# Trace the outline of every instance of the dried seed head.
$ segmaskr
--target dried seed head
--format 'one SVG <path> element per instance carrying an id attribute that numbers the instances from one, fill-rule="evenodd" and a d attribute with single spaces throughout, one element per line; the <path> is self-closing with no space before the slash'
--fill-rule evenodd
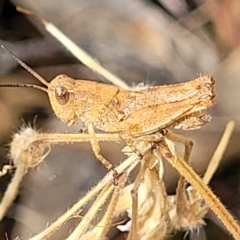
<path id="1" fill-rule="evenodd" d="M 181 212 L 177 212 L 176 207 L 177 203 L 175 203 L 175 207 L 172 209 L 171 213 L 171 217 L 173 224 L 176 229 L 183 230 L 191 231 L 198 230 L 201 226 L 206 224 L 205 223 L 204 218 L 207 213 L 209 209 L 208 205 L 205 202 L 197 190 L 192 187 L 190 187 L 186 189 L 186 191 L 187 197 L 186 197 L 184 202 L 181 202 L 181 204 L 186 206 L 182 206 L 185 210 Z"/>
<path id="2" fill-rule="evenodd" d="M 10 145 L 10 157 L 13 161 L 14 165 L 23 164 L 27 166 L 25 167 L 34 167 L 38 165 L 46 156 L 49 152 L 50 148 L 49 144 L 44 143 L 36 137 L 38 137 L 38 132 L 29 127 L 23 129 L 18 133 L 13 136 L 13 139 Z"/>
<path id="3" fill-rule="evenodd" d="M 50 147 L 37 139 L 38 135 L 36 131 L 29 127 L 20 130 L 20 132 L 14 135 L 12 141 L 10 145 L 10 158 L 13 162 L 14 166 L 5 166 L 1 172 L 1 174 L 6 173 L 7 167 L 11 169 L 12 167 L 16 167 L 16 171 L 14 176 L 12 180 L 9 184 L 7 189 L 1 201 L 0 208 L 0 220 L 2 219 L 11 205 L 17 195 L 19 186 L 24 176 L 28 172 L 28 168 L 37 166 L 44 158 L 50 151 Z"/>

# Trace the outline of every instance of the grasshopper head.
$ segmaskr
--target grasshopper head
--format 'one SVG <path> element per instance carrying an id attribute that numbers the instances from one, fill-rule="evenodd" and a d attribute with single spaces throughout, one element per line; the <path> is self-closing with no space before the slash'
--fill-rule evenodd
<path id="1" fill-rule="evenodd" d="M 1 45 L 1 49 L 2 48 L 10 54 L 12 58 L 16 60 L 21 66 L 36 78 L 40 82 L 44 85 L 44 87 L 36 85 L 30 84 L 0 84 L 0 87 L 30 87 L 35 88 L 48 93 L 50 103 L 57 117 L 67 124 L 71 125 L 76 122 L 77 118 L 74 108 L 74 97 L 75 99 L 74 89 L 75 81 L 69 77 L 65 75 L 59 75 L 55 78 L 49 83 L 40 75 L 31 68 L 25 63 L 19 59 L 8 49 L 5 46 Z"/>
<path id="2" fill-rule="evenodd" d="M 77 117 L 75 113 L 75 103 L 74 105 L 75 95 L 74 89 L 75 87 L 75 80 L 65 75 L 59 75 L 51 81 L 48 86 L 48 94 L 51 106 L 57 117 L 59 118 L 69 126 L 73 124 L 77 121 Z"/>

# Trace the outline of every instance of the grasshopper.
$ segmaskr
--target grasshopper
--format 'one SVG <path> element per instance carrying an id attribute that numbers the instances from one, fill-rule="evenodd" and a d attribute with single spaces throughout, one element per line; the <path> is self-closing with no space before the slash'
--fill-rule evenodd
<path id="1" fill-rule="evenodd" d="M 117 185 L 117 178 L 118 174 L 111 163 L 108 162 L 100 153 L 100 148 L 95 133 L 95 128 L 106 132 L 116 132 L 124 134 L 126 140 L 131 146 L 131 139 L 151 134 L 171 128 L 194 129 L 201 127 L 211 120 L 211 116 L 204 111 L 213 105 L 214 96 L 214 79 L 209 75 L 203 75 L 189 82 L 176 84 L 151 87 L 135 91 L 127 90 L 112 85 L 85 80 L 76 80 L 66 75 L 61 74 L 57 76 L 49 83 L 41 76 L 19 59 L 10 51 L 3 46 L 0 47 L 7 50 L 14 59 L 24 68 L 40 81 L 45 87 L 36 85 L 26 84 L 2 84 L 0 87 L 30 87 L 38 89 L 47 93 L 52 108 L 55 114 L 58 118 L 69 126 L 75 123 L 80 118 L 85 125 L 87 131 L 91 137 L 91 145 L 96 158 L 100 160 L 113 175 L 113 183 Z M 191 141 L 183 141 L 185 144 L 192 145 Z"/>
<path id="2" fill-rule="evenodd" d="M 146 140 L 152 143 L 152 147 L 158 147 L 161 153 L 181 174 L 178 184 L 178 200 L 183 203 L 185 184 L 185 179 L 197 189 L 219 218 L 229 230 L 235 238 L 239 240 L 240 228 L 218 199 L 212 192 L 195 173 L 188 164 L 188 162 L 193 143 L 189 140 L 181 136 L 168 131 L 170 128 L 187 130 L 200 128 L 211 120 L 211 116 L 204 111 L 212 106 L 214 101 L 214 86 L 215 82 L 211 75 L 203 75 L 189 82 L 169 85 L 151 87 L 137 91 L 122 89 L 118 87 L 106 84 L 85 80 L 76 80 L 65 75 L 58 75 L 49 84 L 45 79 L 16 57 L 12 52 L 1 46 L 24 68 L 40 81 L 44 86 L 29 84 L 1 84 L 0 87 L 30 87 L 38 89 L 47 93 L 53 110 L 56 116 L 69 126 L 75 123 L 79 118 L 83 121 L 90 138 L 90 142 L 95 156 L 112 172 L 113 178 L 113 184 L 118 185 L 118 173 L 113 166 L 100 153 L 100 149 L 95 132 L 95 128 L 110 133 L 117 133 L 125 139 L 130 147 L 135 147 L 131 145 L 133 140 L 141 139 Z M 164 136 L 170 140 L 174 140 L 183 143 L 185 146 L 184 161 L 180 160 L 174 156 L 165 140 Z M 179 204 L 178 208 L 183 214 L 186 209 Z M 135 205 L 137 206 L 137 198 L 133 198 Z M 154 140 L 154 136 L 160 137 L 160 139 Z"/>

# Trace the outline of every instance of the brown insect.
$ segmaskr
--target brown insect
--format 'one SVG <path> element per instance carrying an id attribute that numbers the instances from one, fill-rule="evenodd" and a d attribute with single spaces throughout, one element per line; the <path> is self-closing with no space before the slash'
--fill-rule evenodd
<path id="1" fill-rule="evenodd" d="M 91 137 L 91 146 L 96 156 L 107 168 L 113 172 L 114 183 L 117 184 L 117 173 L 112 164 L 107 161 L 100 153 L 100 148 L 95 133 L 95 128 L 108 132 L 119 132 L 124 134 L 127 141 L 131 145 L 131 139 L 139 136 L 151 134 L 167 128 L 195 129 L 200 127 L 210 121 L 211 117 L 203 111 L 213 105 L 214 94 L 213 91 L 215 82 L 210 75 L 203 75 L 189 82 L 170 85 L 150 87 L 142 90 L 134 91 L 125 90 L 115 86 L 107 84 L 84 80 L 76 80 L 65 75 L 58 75 L 49 83 L 41 76 L 20 60 L 10 51 L 3 46 L 0 47 L 7 50 L 14 59 L 23 67 L 41 82 L 45 87 L 28 84 L 2 84 L 0 87 L 30 87 L 38 89 L 48 93 L 50 103 L 55 114 L 59 118 L 68 125 L 72 125 L 80 118 L 84 123 L 88 132 Z"/>

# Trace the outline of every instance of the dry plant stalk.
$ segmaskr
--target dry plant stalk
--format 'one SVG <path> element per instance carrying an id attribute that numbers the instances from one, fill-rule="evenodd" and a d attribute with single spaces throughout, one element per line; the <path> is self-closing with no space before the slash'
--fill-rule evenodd
<path id="1" fill-rule="evenodd" d="M 184 165 L 186 163 L 176 155 L 175 149 L 173 143 L 164 136 L 157 134 L 134 140 L 134 145 L 139 152 L 143 157 L 141 160 L 136 153 L 131 151 L 131 147 L 125 147 L 123 150 L 125 154 L 129 156 L 116 170 L 122 174 L 119 179 L 119 183 L 117 187 L 113 188 L 111 181 L 111 175 L 108 174 L 84 197 L 55 222 L 42 232 L 30 240 L 36 240 L 45 239 L 49 237 L 67 221 L 73 217 L 77 217 L 81 212 L 84 205 L 97 195 L 99 195 L 88 212 L 83 218 L 79 225 L 69 237 L 70 240 L 77 239 L 104 239 L 113 219 L 126 211 L 132 209 L 130 215 L 131 221 L 124 226 L 117 227 L 123 231 L 130 231 L 129 239 L 160 239 L 164 239 L 165 236 L 169 235 L 174 228 L 190 231 L 200 228 L 204 223 L 203 218 L 207 212 L 209 207 L 207 203 L 212 203 L 203 200 L 202 196 L 196 188 L 192 188 L 178 187 L 176 197 L 167 196 L 162 178 L 164 173 L 162 161 L 162 155 L 166 156 L 165 149 L 169 158 L 169 151 L 175 157 Z M 73 142 L 71 138 L 72 134 L 50 134 L 38 133 L 30 128 L 22 129 L 19 134 L 15 135 L 12 145 L 11 153 L 21 159 L 26 160 L 25 156 L 37 156 L 40 161 L 35 161 L 34 165 L 41 162 L 48 152 L 50 145 L 64 142 L 67 143 Z M 94 217 L 108 198 L 111 198 L 107 210 L 99 223 L 91 231 L 91 222 Z M 124 186 L 131 171 L 136 167 L 140 161 L 141 165 L 138 175 L 133 184 Z M 101 134 L 97 137 L 101 140 L 118 140 L 120 135 L 114 134 Z M 75 141 L 81 142 L 90 141 L 90 136 L 87 134 L 79 134 Z M 165 143 L 164 149 L 152 144 L 154 142 L 160 144 Z M 45 151 L 40 151 L 34 146 L 40 146 Z M 21 151 L 15 147 L 17 142 L 20 147 Z M 17 191 L 12 185 L 11 187 L 13 192 Z M 223 138 L 230 133 L 226 131 Z M 191 169 L 192 174 L 197 176 Z M 183 194 L 188 197 L 182 198 Z M 1 204 L 0 209 L 5 206 Z M 17 168 L 22 167 L 18 164 Z M 193 180 L 193 186 L 196 185 Z M 131 198 L 132 191 L 133 202 Z"/>
<path id="2" fill-rule="evenodd" d="M 162 209 L 161 219 L 166 223 L 170 217 L 166 200 L 164 187 L 162 181 L 161 156 L 166 159 L 180 172 L 181 176 L 178 185 L 176 197 L 176 211 L 175 228 L 194 228 L 202 223 L 202 217 L 206 212 L 205 206 L 198 211 L 196 216 L 192 216 L 190 208 L 199 209 L 202 197 L 236 239 L 240 236 L 240 230 L 239 226 L 208 187 L 188 165 L 188 161 L 192 147 L 192 142 L 167 130 L 168 128 L 197 129 L 209 122 L 211 117 L 204 111 L 213 105 L 214 93 L 213 94 L 214 80 L 210 75 L 201 76 L 194 80 L 184 83 L 165 86 L 152 87 L 136 91 L 123 89 L 118 87 L 84 80 L 78 81 L 65 75 L 59 75 L 49 83 L 42 77 L 21 61 L 8 50 L 14 59 L 41 82 L 45 87 L 27 84 L 4 84 L 0 87 L 32 87 L 48 93 L 51 105 L 56 115 L 64 122 L 69 125 L 74 124 L 79 117 L 85 123 L 88 134 L 88 139 L 96 156 L 112 173 L 114 185 L 124 186 L 126 177 L 121 176 L 120 166 L 116 169 L 101 155 L 95 128 L 111 133 L 116 132 L 120 134 L 119 139 L 125 139 L 128 145 L 133 152 L 129 159 L 133 156 L 135 163 L 139 161 L 139 157 L 144 159 L 138 176 L 135 181 L 132 192 L 132 220 L 131 229 L 128 239 L 133 240 L 137 239 L 142 227 L 138 225 L 139 205 L 138 193 L 143 179 L 150 178 L 150 186 L 156 187 L 152 202 L 154 207 L 159 202 Z M 68 239 L 78 239 L 84 236 L 93 216 L 92 211 L 83 220 L 73 233 Z M 97 208 L 94 213 L 99 209 L 113 190 L 113 185 L 100 184 L 102 191 L 99 196 L 96 204 Z M 185 145 L 185 153 L 183 159 L 178 156 L 172 146 L 170 141 L 179 141 Z M 46 229 L 45 235 L 37 236 L 31 239 L 43 239 L 55 230 L 51 227 L 59 226 L 59 221 Z M 185 191 L 185 179 L 198 191 Z M 114 208 L 112 207 L 104 219 L 109 223 Z M 113 194 L 114 203 L 119 195 L 119 186 L 117 186 Z M 163 233 L 168 232 L 169 225 L 164 224 L 159 228 L 164 229 Z M 130 174 L 133 163 L 124 169 Z M 73 142 L 77 137 L 69 137 L 67 142 Z M 71 216 L 71 214 L 64 217 L 60 225 Z M 97 194 L 100 190 L 97 185 L 93 192 Z M 147 215 L 153 217 L 153 211 L 148 211 Z M 158 235 L 151 235 L 151 239 Z M 44 19 L 43 24 L 48 24 Z M 82 135 L 77 135 L 80 140 Z M 76 207 L 71 213 L 75 213 Z M 91 198 L 88 193 L 87 199 Z M 90 201 L 85 198 L 83 201 Z M 38 158 L 43 159 L 37 155 Z"/>
<path id="3" fill-rule="evenodd" d="M 54 36 L 57 36 L 57 38 L 64 46 L 68 46 L 67 49 L 81 62 L 88 67 L 93 71 L 99 74 L 109 81 L 113 83 L 115 85 L 120 87 L 124 89 L 130 90 L 129 86 L 123 80 L 118 77 L 114 75 L 106 69 L 88 53 L 84 50 L 78 46 L 65 35 L 55 26 L 52 24 L 48 22 L 42 17 L 33 13 L 30 11 L 26 9 L 19 7 L 17 7 L 17 11 L 21 12 L 27 15 L 31 15 L 35 17 L 43 23 L 47 31 Z"/>
<path id="4" fill-rule="evenodd" d="M 208 185 L 213 175 L 217 169 L 219 165 L 221 159 L 224 153 L 230 138 L 233 132 L 235 126 L 235 122 L 234 121 L 230 121 L 227 125 L 224 133 L 221 140 L 218 145 L 211 160 L 210 164 L 203 178 L 203 181 Z"/>

